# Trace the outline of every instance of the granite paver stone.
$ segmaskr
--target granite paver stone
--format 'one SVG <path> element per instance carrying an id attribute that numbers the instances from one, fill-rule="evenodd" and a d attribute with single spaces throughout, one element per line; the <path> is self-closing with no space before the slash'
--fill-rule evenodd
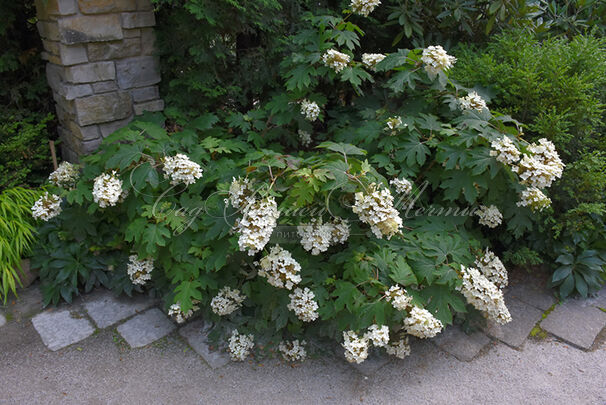
<path id="1" fill-rule="evenodd" d="M 41 337 L 43 342 L 50 350 L 55 351 L 85 339 L 94 333 L 94 329 L 90 321 L 77 311 L 64 310 L 56 311 L 49 310 L 41 313 L 32 318 L 32 322 L 35 329 Z"/>
<path id="2" fill-rule="evenodd" d="M 487 334 L 513 347 L 519 348 L 526 340 L 534 326 L 541 320 L 543 312 L 542 310 L 506 295 L 505 299 L 506 305 L 510 312 L 512 321 L 504 325 L 500 325 L 490 320 L 486 329 Z"/>
<path id="3" fill-rule="evenodd" d="M 557 306 L 540 324 L 541 328 L 554 335 L 560 338 L 584 349 L 590 349 L 597 336 L 606 325 L 606 313 L 585 300 L 570 299 Z"/>
<path id="4" fill-rule="evenodd" d="M 153 300 L 145 296 L 127 297 L 116 298 L 110 291 L 103 291 L 99 296 L 92 300 L 84 303 L 84 306 L 90 316 L 99 328 L 105 328 L 120 321 L 145 310 L 154 304 Z"/>
<path id="5" fill-rule="evenodd" d="M 119 333 L 127 342 L 131 347 L 136 348 L 145 346 L 169 334 L 175 329 L 175 325 L 170 321 L 164 313 L 157 308 L 153 308 L 132 318 L 121 325 L 117 329 Z"/>
<path id="6" fill-rule="evenodd" d="M 201 356 L 211 368 L 216 369 L 226 365 L 230 362 L 230 358 L 227 353 L 217 350 L 211 350 L 208 340 L 208 327 L 203 320 L 196 320 L 179 329 L 179 334 L 185 339 L 195 352 Z"/>
<path id="7" fill-rule="evenodd" d="M 42 294 L 38 284 L 36 283 L 25 290 L 19 291 L 18 296 L 19 297 L 9 298 L 9 305 L 6 313 L 11 313 L 18 322 L 39 312 L 43 309 L 42 302 Z"/>
<path id="8" fill-rule="evenodd" d="M 480 332 L 476 332 L 470 335 L 468 335 L 459 328 L 460 327 L 452 326 L 447 328 L 440 334 L 432 340 L 439 348 L 452 355 L 459 360 L 464 361 L 471 361 L 484 347 L 490 343 L 490 340 L 487 336 Z"/>
<path id="9" fill-rule="evenodd" d="M 506 295 L 519 300 L 540 309 L 544 311 L 550 308 L 556 301 L 550 289 L 542 286 L 531 283 L 520 283 L 509 288 Z"/>

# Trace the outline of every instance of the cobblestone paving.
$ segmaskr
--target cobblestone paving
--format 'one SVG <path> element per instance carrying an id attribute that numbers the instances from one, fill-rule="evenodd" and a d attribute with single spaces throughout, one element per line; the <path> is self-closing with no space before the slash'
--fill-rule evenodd
<path id="1" fill-rule="evenodd" d="M 143 347 L 156 341 L 168 335 L 175 329 L 175 325 L 170 321 L 164 313 L 157 308 L 152 308 L 144 313 L 135 316 L 124 323 L 117 328 L 118 333 L 122 336 L 131 347 L 136 348 Z"/>
<path id="2" fill-rule="evenodd" d="M 57 308 L 42 310 L 41 298 L 36 286 L 22 292 L 19 298 L 0 313 L 0 328 L 12 319 L 21 320 L 31 317 L 31 321 L 45 346 L 53 352 L 77 343 L 84 345 L 83 341 L 101 329 L 115 329 L 122 339 L 132 348 L 145 347 L 171 334 L 178 329 L 178 334 L 212 369 L 220 368 L 229 363 L 229 357 L 226 353 L 211 346 L 207 339 L 208 325 L 199 319 L 184 326 L 175 324 L 158 307 L 158 302 L 143 295 L 127 298 L 116 298 L 109 291 L 99 290 L 78 299 L 71 305 L 62 304 Z M 495 341 L 500 341 L 513 348 L 523 351 L 524 344 L 533 329 L 542 330 L 582 350 L 591 350 L 600 334 L 606 326 L 606 287 L 596 296 L 586 300 L 571 299 L 554 305 L 555 301 L 548 290 L 527 285 L 517 285 L 506 291 L 506 302 L 513 318 L 512 322 L 504 326 L 488 323 L 484 329 L 468 335 L 456 326 L 449 327 L 430 343 L 464 363 L 471 361 L 493 346 Z M 352 365 L 361 375 L 372 375 L 389 363 L 392 359 L 380 353 L 371 353 L 369 359 L 360 365 Z M 335 345 L 335 355 L 343 360 L 340 346 Z"/>
<path id="3" fill-rule="evenodd" d="M 50 309 L 37 315 L 32 318 L 32 322 L 36 330 L 44 343 L 50 350 L 54 351 L 58 350 L 85 339 L 94 333 L 94 329 L 89 320 L 85 318 L 83 314 L 76 310 L 68 310 L 66 309 L 58 311 Z"/>
<path id="4" fill-rule="evenodd" d="M 556 307 L 540 324 L 541 328 L 559 338 L 583 349 L 588 350 L 592 348 L 597 337 L 606 325 L 606 289 L 602 289 L 595 298 L 587 300 L 577 299 L 571 299 Z"/>

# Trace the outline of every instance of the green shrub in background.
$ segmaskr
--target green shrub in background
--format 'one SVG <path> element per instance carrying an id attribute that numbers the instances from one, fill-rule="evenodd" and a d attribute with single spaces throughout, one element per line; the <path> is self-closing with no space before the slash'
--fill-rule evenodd
<path id="1" fill-rule="evenodd" d="M 171 114 L 195 116 L 197 111 L 208 109 L 247 110 L 258 100 L 279 89 L 279 64 L 288 48 L 286 38 L 305 28 L 307 23 L 302 17 L 308 10 L 321 15 L 326 10 L 349 7 L 349 0 L 265 0 L 261 1 L 153 0 L 156 5 L 158 44 L 162 70 L 162 92 Z M 386 0 L 367 18 L 374 23 L 365 27 L 365 36 L 361 38 L 362 44 L 379 52 L 388 52 L 396 45 L 402 48 L 423 47 L 438 43 L 448 47 L 461 43 L 485 43 L 491 34 L 510 28 L 524 28 L 527 32 L 548 35 L 553 32 L 573 35 L 593 28 L 597 34 L 604 33 L 604 15 L 606 7 L 601 0 L 581 0 L 558 2 L 542 0 L 428 0 Z M 349 19 L 358 24 L 366 17 L 354 16 Z"/>
<path id="2" fill-rule="evenodd" d="M 49 132 L 48 125 L 54 120 L 51 114 L 45 115 L 27 110 L 5 110 L 0 113 L 0 189 L 9 188 L 21 185 L 38 186 L 44 182 L 52 165 L 49 143 Z"/>
<path id="3" fill-rule="evenodd" d="M 540 18 L 545 22 L 546 32 L 542 31 L 544 34 L 555 35 L 564 35 L 570 38 L 576 35 L 592 31 L 597 36 L 604 36 L 606 33 L 606 3 L 601 0 L 571 0 L 555 1 L 541 0 L 538 2 L 540 9 Z"/>
<path id="4" fill-rule="evenodd" d="M 158 47 L 162 63 L 163 95 L 168 105 L 179 108 L 182 112 L 195 114 L 203 109 L 251 107 L 255 99 L 276 87 L 277 73 L 284 37 L 292 28 L 292 24 L 300 13 L 299 1 L 264 0 L 260 1 L 154 0 L 158 7 L 157 14 Z"/>
<path id="5" fill-rule="evenodd" d="M 198 110 L 219 108 L 248 110 L 256 101 L 279 89 L 279 64 L 288 48 L 286 38 L 307 27 L 307 22 L 302 17 L 308 11 L 320 14 L 325 10 L 349 6 L 349 1 L 269 0 L 257 1 L 153 0 L 156 5 L 158 44 L 162 65 L 162 93 L 169 106 L 194 116 Z M 547 3 L 532 1 L 472 0 L 386 0 L 368 17 L 374 24 L 365 28 L 366 34 L 361 40 L 364 45 L 374 48 L 378 52 L 391 50 L 395 44 L 402 48 L 422 47 L 438 43 L 447 46 L 461 42 L 484 42 L 489 33 L 508 27 L 522 26 L 534 31 L 547 29 L 551 20 L 543 15 Z M 354 15 L 349 19 L 356 23 L 363 21 L 364 17 Z M 568 16 L 561 9 L 553 16 Z"/>
<path id="6" fill-rule="evenodd" d="M 604 53 L 605 39 L 589 36 L 578 36 L 570 40 L 563 38 L 554 38 L 541 41 L 524 32 L 512 32 L 497 36 L 484 48 L 462 47 L 457 52 L 459 62 L 454 70 L 455 78 L 465 84 L 475 83 L 486 88 L 490 92 L 492 105 L 527 123 L 526 132 L 532 138 L 546 136 L 562 147 L 562 154 L 569 160 L 575 160 L 588 149 L 606 149 L 606 136 L 603 132 L 604 128 L 603 117 L 606 98 L 606 57 Z"/>
<path id="7" fill-rule="evenodd" d="M 27 108 L 34 111 L 44 112 L 49 111 L 53 104 L 52 98 L 45 78 L 45 64 L 40 55 L 42 49 L 42 43 L 35 24 L 36 23 L 34 2 L 29 0 L 17 2 L 2 2 L 0 9 L 3 18 L 0 22 L 0 74 L 2 78 L 0 82 L 0 105 L 21 108 Z"/>
<path id="8" fill-rule="evenodd" d="M 0 190 L 18 185 L 29 186 L 36 186 L 42 183 L 48 171 L 52 168 L 48 143 L 49 139 L 57 139 L 53 130 L 55 125 L 51 113 L 54 109 L 54 102 L 45 78 L 45 62 L 41 59 L 42 43 L 35 25 L 36 24 L 34 1 L 21 1 L 11 2 L 5 1 L 0 4 L 0 13 L 2 17 L 0 23 Z"/>
<path id="9" fill-rule="evenodd" d="M 396 25 L 402 30 L 394 39 L 394 44 L 405 38 L 420 46 L 432 42 L 454 45 L 460 42 L 467 43 L 485 42 L 491 34 L 497 33 L 504 29 L 518 28 L 523 29 L 529 34 L 533 33 L 542 36 L 561 35 L 572 36 L 594 29 L 597 36 L 606 33 L 606 4 L 601 0 L 569 0 L 559 1 L 537 0 L 515 0 L 511 1 L 499 0 L 400 0 L 387 3 L 389 14 L 385 27 Z"/>
<path id="10" fill-rule="evenodd" d="M 606 39 L 590 35 L 580 35 L 573 38 L 553 38 L 541 41 L 524 32 L 512 32 L 495 37 L 485 48 L 461 46 L 457 53 L 459 60 L 452 75 L 464 85 L 481 85 L 483 93 L 490 96 L 491 106 L 510 114 L 515 118 L 527 124 L 524 129 L 529 139 L 548 138 L 556 144 L 567 166 L 563 176 L 552 188 L 553 214 L 538 219 L 540 226 L 537 231 L 519 240 L 505 239 L 504 243 L 514 250 L 530 241 L 530 247 L 541 254 L 550 263 L 562 263 L 554 266 L 553 285 L 558 286 L 562 297 L 577 292 L 584 296 L 599 289 L 606 278 L 604 267 L 606 260 L 606 229 L 603 224 L 606 205 L 606 129 L 605 123 L 606 87 Z M 544 232 L 551 236 L 545 241 Z"/>

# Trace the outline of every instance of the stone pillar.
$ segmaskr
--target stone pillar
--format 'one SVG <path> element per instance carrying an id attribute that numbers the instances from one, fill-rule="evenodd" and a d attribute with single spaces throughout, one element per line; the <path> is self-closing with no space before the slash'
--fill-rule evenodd
<path id="1" fill-rule="evenodd" d="M 155 18 L 150 0 L 36 0 L 38 20 L 38 29 L 44 44 L 43 58 L 47 61 L 47 77 L 56 105 L 63 159 L 77 161 L 79 156 L 94 151 L 105 137 L 128 123 L 133 117 L 147 111 L 160 111 L 165 107 L 157 86 L 160 80 L 159 63 L 153 55 Z"/>

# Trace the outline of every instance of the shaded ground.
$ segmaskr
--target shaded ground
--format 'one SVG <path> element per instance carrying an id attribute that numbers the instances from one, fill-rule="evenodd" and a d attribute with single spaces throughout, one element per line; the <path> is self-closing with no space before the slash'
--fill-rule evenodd
<path id="1" fill-rule="evenodd" d="M 174 333 L 142 349 L 130 349 L 112 329 L 103 330 L 79 344 L 54 352 L 45 348 L 29 320 L 11 321 L 0 330 L 0 404 L 166 404 L 215 403 L 238 404 L 265 403 L 300 403 L 467 404 L 473 403 L 490 404 L 606 404 L 606 345 L 602 335 L 593 351 L 586 352 L 549 338 L 541 341 L 527 340 L 520 351 L 496 342 L 482 355 L 470 362 L 462 362 L 443 352 L 430 342 L 414 342 L 412 355 L 404 360 L 394 360 L 369 377 L 364 377 L 345 363 L 332 357 L 311 360 L 294 367 L 274 360 L 267 364 L 233 363 L 214 371 Z"/>

